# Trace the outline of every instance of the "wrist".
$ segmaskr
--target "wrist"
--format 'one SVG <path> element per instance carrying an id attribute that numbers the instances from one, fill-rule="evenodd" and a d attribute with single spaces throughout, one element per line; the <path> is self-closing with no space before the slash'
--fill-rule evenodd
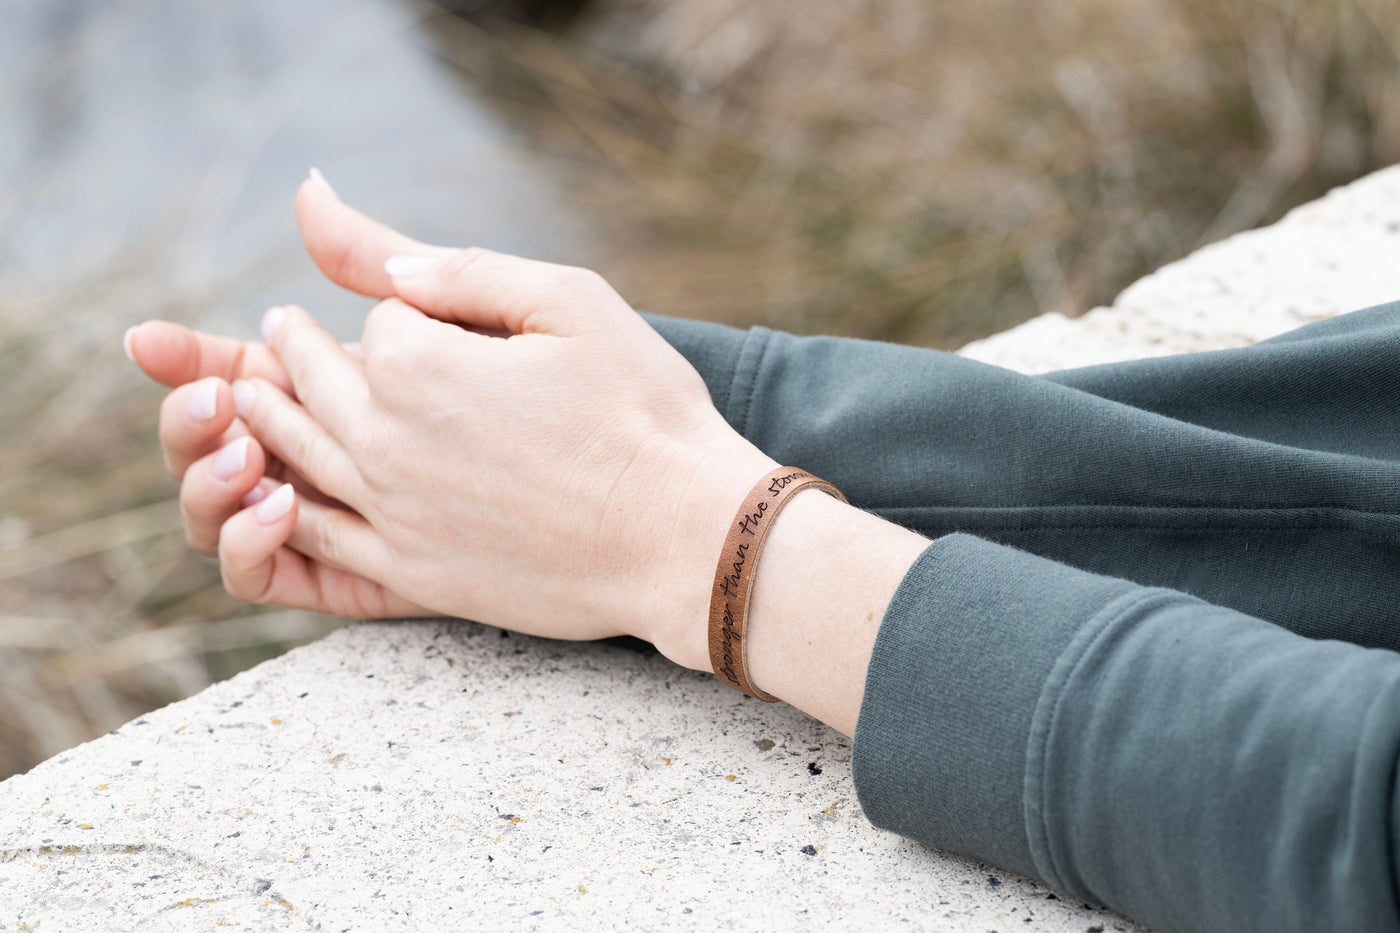
<path id="1" fill-rule="evenodd" d="M 801 490 L 773 523 L 758 559 L 747 620 L 749 678 L 757 688 L 790 703 L 847 735 L 853 734 L 873 645 L 890 600 L 907 571 L 930 542 L 924 536 L 814 490 Z"/>
<path id="2" fill-rule="evenodd" d="M 716 565 L 730 525 L 744 499 L 757 479 L 780 464 L 735 434 L 735 443 L 712 449 L 698 461 L 677 500 L 659 573 L 643 637 L 652 642 L 664 656 L 683 667 L 712 672 L 708 644 L 708 618 Z"/>

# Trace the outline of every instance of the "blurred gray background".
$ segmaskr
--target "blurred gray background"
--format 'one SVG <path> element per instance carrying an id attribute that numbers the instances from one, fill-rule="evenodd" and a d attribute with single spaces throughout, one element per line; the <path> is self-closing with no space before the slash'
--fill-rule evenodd
<path id="1" fill-rule="evenodd" d="M 339 620 L 236 604 L 220 592 L 216 566 L 187 552 L 154 439 L 161 390 L 144 382 L 120 353 L 120 334 L 137 321 L 162 316 L 249 338 L 266 305 L 300 302 L 349 339 L 369 304 L 322 281 L 298 243 L 290 199 L 311 164 L 320 167 L 347 201 L 425 241 L 493 248 L 598 268 L 637 306 L 666 313 L 951 348 L 1048 310 L 1080 314 L 1149 270 L 1216 238 L 1269 221 L 1334 186 L 1400 159 L 1400 7 L 1391 0 L 958 0 L 772 0 L 492 0 L 447 4 L 393 0 L 190 2 L 171 0 L 9 0 L 0 7 L 0 778 L 329 629 Z"/>

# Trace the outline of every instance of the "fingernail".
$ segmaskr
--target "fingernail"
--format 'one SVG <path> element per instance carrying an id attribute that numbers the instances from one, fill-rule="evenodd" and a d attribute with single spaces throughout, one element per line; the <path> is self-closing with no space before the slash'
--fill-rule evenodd
<path id="1" fill-rule="evenodd" d="M 286 316 L 285 308 L 281 306 L 275 306 L 268 309 L 261 318 L 260 330 L 265 342 L 271 344 L 275 337 Z"/>
<path id="2" fill-rule="evenodd" d="M 247 507 L 257 504 L 266 498 L 266 493 L 259 485 L 248 492 L 240 501 L 242 506 Z"/>
<path id="3" fill-rule="evenodd" d="M 228 480 L 235 476 L 243 470 L 247 463 L 247 454 L 250 438 L 245 436 L 236 439 L 222 447 L 215 455 L 211 464 L 211 471 L 218 480 Z"/>
<path id="4" fill-rule="evenodd" d="M 309 177 L 313 182 L 338 201 L 340 200 L 339 196 L 318 168 L 313 166 L 309 170 Z"/>
<path id="5" fill-rule="evenodd" d="M 239 416 L 246 419 L 250 414 L 257 397 L 257 389 L 250 381 L 240 379 L 234 381 L 231 388 L 234 398 L 236 411 Z"/>
<path id="6" fill-rule="evenodd" d="M 128 328 L 125 332 L 123 337 L 122 344 L 125 355 L 133 362 L 137 362 L 135 360 L 132 343 L 134 336 L 140 325 L 136 325 Z"/>
<path id="7" fill-rule="evenodd" d="M 186 409 L 188 417 L 197 422 L 204 422 L 213 418 L 217 410 L 217 403 L 218 381 L 214 379 L 207 379 L 196 384 L 187 399 Z"/>
<path id="8" fill-rule="evenodd" d="M 439 261 L 435 257 L 410 255 L 399 255 L 390 257 L 385 261 L 384 266 L 386 273 L 392 277 L 399 278 L 405 278 L 419 275 L 427 271 Z"/>
<path id="9" fill-rule="evenodd" d="M 254 514 L 255 519 L 259 525 L 271 525 L 286 515 L 293 506 L 295 499 L 294 491 L 291 484 L 283 484 L 257 505 Z"/>

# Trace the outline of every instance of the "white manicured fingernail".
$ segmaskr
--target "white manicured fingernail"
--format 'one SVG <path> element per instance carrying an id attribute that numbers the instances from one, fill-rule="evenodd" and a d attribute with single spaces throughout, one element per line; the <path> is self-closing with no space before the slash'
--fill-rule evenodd
<path id="1" fill-rule="evenodd" d="M 309 170 L 309 176 L 312 182 L 313 182 L 338 201 L 340 200 L 339 196 L 318 168 L 313 166 Z"/>
<path id="2" fill-rule="evenodd" d="M 286 316 L 285 308 L 281 306 L 275 306 L 268 309 L 261 318 L 260 331 L 265 342 L 269 344 L 273 343 L 274 339 Z"/>
<path id="3" fill-rule="evenodd" d="M 235 402 L 236 411 L 239 416 L 246 419 L 250 414 L 257 397 L 257 389 L 251 382 L 239 379 L 234 381 L 231 387 Z"/>
<path id="4" fill-rule="evenodd" d="M 188 417 L 197 422 L 204 422 L 213 418 L 217 410 L 217 401 L 218 381 L 214 379 L 207 379 L 196 384 L 187 399 L 186 409 Z"/>
<path id="5" fill-rule="evenodd" d="M 266 492 L 259 486 L 249 491 L 241 500 L 241 505 L 248 507 L 257 504 L 266 498 Z"/>
<path id="6" fill-rule="evenodd" d="M 405 278 L 420 275 L 436 265 L 438 261 L 435 257 L 410 255 L 399 255 L 388 258 L 384 263 L 384 267 L 387 274 L 395 278 Z"/>
<path id="7" fill-rule="evenodd" d="M 259 525 L 271 525 L 286 515 L 292 507 L 295 501 L 295 494 L 291 484 L 283 484 L 257 505 L 254 514 L 255 519 Z"/>
<path id="8" fill-rule="evenodd" d="M 136 325 L 128 328 L 125 332 L 123 337 L 122 344 L 125 355 L 133 362 L 136 362 L 134 355 L 132 343 L 134 336 L 140 325 Z"/>
<path id="9" fill-rule="evenodd" d="M 235 476 L 243 470 L 247 463 L 247 454 L 250 438 L 245 436 L 236 439 L 223 447 L 215 455 L 211 464 L 211 470 L 216 479 L 227 480 Z"/>

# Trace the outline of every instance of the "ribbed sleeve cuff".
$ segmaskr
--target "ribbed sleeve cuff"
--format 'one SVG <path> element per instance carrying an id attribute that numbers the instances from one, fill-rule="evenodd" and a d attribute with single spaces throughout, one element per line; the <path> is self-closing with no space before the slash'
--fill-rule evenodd
<path id="1" fill-rule="evenodd" d="M 873 651 L 854 740 L 853 765 L 855 787 L 865 814 L 876 826 L 937 846 L 1038 877 L 1028 838 L 1025 803 L 1028 747 L 1037 704 L 1059 657 L 1084 625 L 1134 586 L 1129 582 L 1097 576 L 969 535 L 954 534 L 933 541 L 906 573 L 886 612 Z"/>

